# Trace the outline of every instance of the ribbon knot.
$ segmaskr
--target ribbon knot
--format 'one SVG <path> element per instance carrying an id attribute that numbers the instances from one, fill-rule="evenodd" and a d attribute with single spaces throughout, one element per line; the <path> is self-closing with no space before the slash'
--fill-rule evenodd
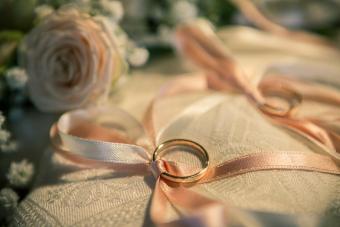
<path id="1" fill-rule="evenodd" d="M 167 171 L 165 166 L 165 162 L 163 160 L 159 159 L 158 160 L 152 161 L 150 165 L 150 168 L 151 172 L 156 179 L 158 179 L 162 173 L 163 173 Z"/>
<path id="2" fill-rule="evenodd" d="M 151 217 L 155 224 L 162 226 L 169 224 L 167 214 L 171 207 L 175 207 L 177 211 L 184 210 L 193 217 L 203 225 L 217 226 L 208 220 L 219 220 L 221 226 L 225 226 L 226 214 L 223 203 L 217 201 L 204 196 L 188 188 L 197 184 L 202 184 L 249 172 L 277 169 L 315 171 L 332 174 L 340 174 L 340 168 L 327 156 L 314 154 L 288 153 L 256 153 L 235 158 L 211 167 L 198 181 L 193 182 L 189 185 L 173 184 L 163 174 L 179 176 L 184 176 L 186 172 L 193 170 L 184 166 L 179 167 L 177 162 L 168 161 L 161 158 L 151 161 L 148 149 L 137 145 L 140 130 L 135 129 L 139 127 L 136 120 L 126 113 L 116 109 L 86 109 L 65 113 L 51 129 L 51 139 L 56 151 L 72 161 L 98 168 L 108 167 L 116 171 L 135 174 L 152 174 L 156 179 L 150 211 Z M 114 141 L 121 141 L 122 135 L 118 135 L 114 128 L 106 128 L 98 123 L 89 125 L 89 119 L 95 119 L 102 115 L 107 113 L 120 119 L 131 119 L 125 128 L 130 139 L 125 141 L 135 141 L 135 143 L 123 143 Z M 185 221 L 189 220 L 187 215 L 171 224 L 177 225 L 179 220 Z M 216 211 L 215 207 L 219 207 L 219 212 Z M 191 226 L 197 226 L 196 222 Z M 129 121 L 120 121 L 126 123 Z M 129 127 L 133 129 L 129 131 Z"/>

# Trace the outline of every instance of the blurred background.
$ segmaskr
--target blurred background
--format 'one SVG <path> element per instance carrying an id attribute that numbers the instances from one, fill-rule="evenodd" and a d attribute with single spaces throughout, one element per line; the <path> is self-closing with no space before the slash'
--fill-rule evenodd
<path id="1" fill-rule="evenodd" d="M 225 0 L 212 0 L 208 1 L 204 0 L 122 0 L 124 14 L 121 24 L 131 37 L 142 43 L 147 38 L 164 35 L 166 30 L 183 21 L 189 18 L 196 17 L 203 17 L 210 20 L 216 27 L 233 24 L 251 24 L 245 18 L 237 9 L 231 1 Z M 272 21 L 293 29 L 304 29 L 321 34 L 333 39 L 339 39 L 340 31 L 340 0 L 254 0 L 253 1 L 263 14 Z M 100 0 L 0 0 L 0 28 L 1 32 L 10 31 L 20 33 L 29 31 L 34 25 L 37 12 L 37 7 L 41 5 L 47 5 L 57 8 L 68 3 L 75 3 L 88 4 L 88 2 L 95 2 L 90 5 L 94 10 L 98 10 L 96 4 L 106 1 Z"/>
<path id="2" fill-rule="evenodd" d="M 116 0 L 0 0 L 0 103 L 2 111 L 10 103 L 22 102 L 23 97 L 15 96 L 15 100 L 9 98 L 7 87 L 3 76 L 5 69 L 18 64 L 17 53 L 17 47 L 21 40 L 41 19 L 45 15 L 58 8 L 69 4 L 73 4 L 93 15 L 101 15 L 113 17 L 121 27 L 136 44 L 147 48 L 150 53 L 150 59 L 157 58 L 161 54 L 167 54 L 172 51 L 171 42 L 171 32 L 177 24 L 196 18 L 205 18 L 218 28 L 223 26 L 234 25 L 241 25 L 254 26 L 236 6 L 232 0 Z M 304 30 L 323 36 L 337 44 L 340 44 L 340 0 L 252 0 L 257 9 L 270 21 L 294 30 Z M 118 2 L 122 4 L 113 4 Z"/>

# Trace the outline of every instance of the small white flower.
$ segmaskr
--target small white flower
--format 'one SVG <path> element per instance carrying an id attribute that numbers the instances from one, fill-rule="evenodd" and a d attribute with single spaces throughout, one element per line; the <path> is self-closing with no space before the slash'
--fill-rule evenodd
<path id="1" fill-rule="evenodd" d="M 130 54 L 129 53 L 128 60 L 131 65 L 136 67 L 144 65 L 147 61 L 149 57 L 149 52 L 144 48 L 134 48 Z"/>
<path id="2" fill-rule="evenodd" d="M 8 131 L 1 129 L 0 130 L 0 144 L 4 144 L 5 143 L 9 140 L 10 136 L 10 133 Z"/>
<path id="3" fill-rule="evenodd" d="M 99 3 L 101 7 L 104 14 L 107 14 L 116 21 L 120 21 L 122 18 L 124 14 L 124 9 L 122 4 L 120 1 L 104 0 L 100 0 Z"/>
<path id="4" fill-rule="evenodd" d="M 7 70 L 5 74 L 6 80 L 8 84 L 11 89 L 22 89 L 25 85 L 28 79 L 26 72 L 24 69 L 18 67 L 14 67 L 8 70 Z"/>
<path id="5" fill-rule="evenodd" d="M 18 187 L 22 187 L 27 185 L 31 180 L 33 176 L 34 170 L 33 164 L 27 161 L 28 160 L 23 160 L 20 162 L 13 162 L 11 163 L 9 171 L 7 175 L 7 179 L 8 179 L 11 185 Z"/>
<path id="6" fill-rule="evenodd" d="M 6 153 L 8 153 L 16 150 L 17 148 L 17 144 L 13 141 L 10 140 L 11 134 L 6 130 L 2 128 L 4 123 L 5 119 L 1 112 L 0 113 L 0 151 Z"/>
<path id="7" fill-rule="evenodd" d="M 34 11 L 37 16 L 37 17 L 39 20 L 42 19 L 51 14 L 55 11 L 54 10 L 51 6 L 45 4 L 43 5 L 37 6 Z"/>
<path id="8" fill-rule="evenodd" d="M 5 153 L 8 153 L 16 151 L 18 147 L 18 144 L 16 142 L 12 141 L 8 142 L 4 144 L 1 144 L 0 146 L 0 150 Z"/>
<path id="9" fill-rule="evenodd" d="M 173 40 L 173 31 L 170 27 L 163 25 L 161 25 L 158 30 L 158 34 L 160 39 L 164 42 L 167 43 L 171 43 Z"/>
<path id="10" fill-rule="evenodd" d="M 193 4 L 187 1 L 183 0 L 179 0 L 172 5 L 171 14 L 172 17 L 175 21 L 177 23 L 188 21 L 193 19 L 197 17 L 198 15 L 198 11 L 197 7 Z"/>

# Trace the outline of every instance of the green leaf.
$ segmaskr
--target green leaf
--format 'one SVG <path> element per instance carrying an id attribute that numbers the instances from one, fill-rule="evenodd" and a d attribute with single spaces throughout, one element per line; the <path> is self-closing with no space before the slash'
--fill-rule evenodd
<path id="1" fill-rule="evenodd" d="M 15 61 L 16 54 L 16 49 L 18 45 L 19 42 L 21 41 L 23 37 L 23 33 L 19 31 L 1 31 L 0 34 L 0 66 L 5 65 L 3 66 L 7 66 L 9 65 Z"/>
<path id="2" fill-rule="evenodd" d="M 0 77 L 3 75 L 6 70 L 7 67 L 5 65 L 1 65 L 0 68 Z"/>
<path id="3" fill-rule="evenodd" d="M 10 42 L 20 42 L 24 35 L 21 31 L 9 30 L 3 30 L 5 31 L 0 31 L 0 44 Z"/>

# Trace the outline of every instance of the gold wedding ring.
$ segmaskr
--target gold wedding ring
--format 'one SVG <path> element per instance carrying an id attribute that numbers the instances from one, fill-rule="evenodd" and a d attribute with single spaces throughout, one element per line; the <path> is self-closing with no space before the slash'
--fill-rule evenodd
<path id="1" fill-rule="evenodd" d="M 177 146 L 183 146 L 189 148 L 190 148 L 194 151 L 200 154 L 200 157 L 202 157 L 202 166 L 201 170 L 191 175 L 181 176 L 171 174 L 167 172 L 162 172 L 161 176 L 170 181 L 180 183 L 191 183 L 199 180 L 205 174 L 208 169 L 209 163 L 209 156 L 206 150 L 199 144 L 193 141 L 185 139 L 172 139 L 174 140 L 169 140 L 164 142 L 158 146 L 155 150 L 153 154 L 153 161 L 155 161 L 161 158 L 163 153 L 167 151 L 172 151 L 168 149 L 170 148 L 174 148 Z"/>
<path id="2" fill-rule="evenodd" d="M 300 105 L 302 101 L 302 96 L 290 89 L 283 87 L 265 87 L 260 90 L 262 91 L 264 96 L 269 96 L 282 98 L 284 100 L 288 103 L 288 109 L 282 108 L 278 106 L 275 106 L 268 103 L 264 103 L 260 105 L 261 110 L 267 113 L 268 114 L 281 117 L 291 115 L 298 105 Z"/>

